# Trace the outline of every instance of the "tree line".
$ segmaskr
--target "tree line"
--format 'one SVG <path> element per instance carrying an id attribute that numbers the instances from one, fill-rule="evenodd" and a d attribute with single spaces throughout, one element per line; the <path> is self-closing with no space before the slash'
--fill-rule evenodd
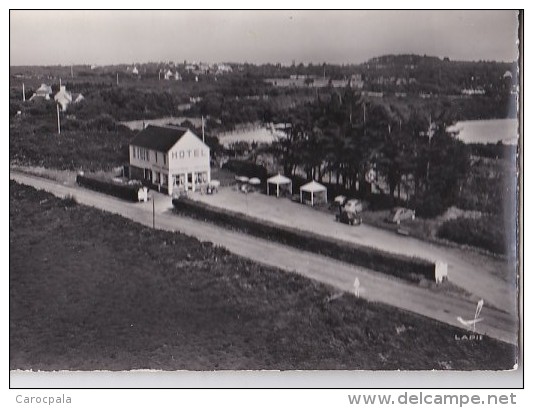
<path id="1" fill-rule="evenodd" d="M 407 119 L 383 106 L 368 103 L 357 93 L 348 89 L 320 98 L 312 103 L 289 110 L 285 115 L 278 117 L 277 121 L 292 124 L 286 131 L 286 136 L 273 143 L 271 150 L 282 166 L 285 174 L 293 176 L 302 171 L 308 180 L 314 179 L 320 182 L 326 179 L 352 193 L 365 197 L 371 195 L 370 182 L 380 181 L 378 188 L 386 184 L 384 193 L 398 200 L 406 201 L 423 215 L 436 215 L 454 203 L 457 196 L 459 182 L 468 170 L 469 152 L 466 145 L 447 132 L 442 117 L 444 113 L 426 116 L 415 112 Z"/>

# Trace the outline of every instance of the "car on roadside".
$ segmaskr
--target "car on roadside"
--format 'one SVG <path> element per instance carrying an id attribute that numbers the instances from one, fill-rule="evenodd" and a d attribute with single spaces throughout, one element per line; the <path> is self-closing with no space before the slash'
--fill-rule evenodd
<path id="1" fill-rule="evenodd" d="M 362 222 L 362 218 L 360 214 L 364 208 L 363 202 L 357 199 L 350 199 L 346 200 L 344 196 L 338 196 L 335 201 L 339 204 L 338 209 L 339 211 L 335 218 L 336 221 L 350 225 L 360 225 Z M 343 198 L 344 200 L 339 199 Z"/>
<path id="2" fill-rule="evenodd" d="M 358 213 L 354 212 L 346 211 L 342 209 L 339 214 L 336 215 L 336 221 L 350 225 L 354 226 L 355 225 L 361 225 L 362 223 L 362 219 L 360 215 Z"/>
<path id="3" fill-rule="evenodd" d="M 410 220 L 414 220 L 415 218 L 415 211 L 407 208 L 401 207 L 394 207 L 390 212 L 388 216 L 386 217 L 385 221 L 392 223 L 399 224 L 403 221 Z"/>
<path id="4" fill-rule="evenodd" d="M 349 212 L 354 212 L 359 213 L 363 211 L 364 207 L 363 203 L 361 200 L 355 199 L 348 199 L 343 206 L 344 209 Z"/>

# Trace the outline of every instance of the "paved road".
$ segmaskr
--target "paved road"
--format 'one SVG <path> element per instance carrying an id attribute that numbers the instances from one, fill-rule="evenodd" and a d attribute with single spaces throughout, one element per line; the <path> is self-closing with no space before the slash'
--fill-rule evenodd
<path id="1" fill-rule="evenodd" d="M 191 194 L 191 198 L 219 207 L 228 209 L 279 224 L 331 237 L 360 245 L 369 246 L 389 252 L 419 257 L 433 261 L 445 261 L 448 265 L 448 280 L 475 295 L 476 299 L 482 298 L 501 310 L 516 314 L 516 280 L 512 279 L 512 267 L 503 261 L 487 255 L 427 242 L 411 237 L 404 237 L 390 231 L 363 224 L 355 228 L 339 223 L 334 222 L 331 214 L 315 210 L 309 207 L 292 202 L 286 199 L 277 199 L 261 194 L 251 194 L 245 195 L 230 188 L 224 188 L 216 195 Z"/>
<path id="2" fill-rule="evenodd" d="M 288 247 L 185 217 L 181 217 L 171 213 L 171 198 L 155 193 L 156 228 L 181 232 L 225 247 L 234 253 L 266 265 L 277 267 L 290 272 L 294 272 L 327 284 L 344 291 L 352 292 L 354 279 L 358 277 L 361 284 L 360 296 L 370 300 L 384 303 L 444 322 L 457 327 L 462 327 L 456 317 L 471 318 L 477 305 L 473 301 L 421 288 L 366 269 L 360 268 L 322 256 Z M 58 196 L 73 195 L 80 203 L 118 214 L 148 226 L 152 226 L 152 203 L 131 203 L 75 186 L 65 185 L 54 181 L 11 171 L 10 178 L 22 183 L 50 192 Z M 477 325 L 477 332 L 511 343 L 516 343 L 518 322 L 514 315 L 485 306 L 482 312 L 483 321 Z"/>

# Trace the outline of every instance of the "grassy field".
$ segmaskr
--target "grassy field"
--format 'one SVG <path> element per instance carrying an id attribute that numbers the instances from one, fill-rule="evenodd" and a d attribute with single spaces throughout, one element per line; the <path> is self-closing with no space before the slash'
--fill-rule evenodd
<path id="1" fill-rule="evenodd" d="M 457 341 L 453 336 L 465 334 L 461 330 L 415 315 L 346 295 L 328 303 L 333 289 L 298 276 L 262 266 L 233 255 L 225 250 L 180 234 L 152 230 L 120 217 L 76 204 L 73 200 L 60 200 L 46 193 L 10 182 L 10 368 L 41 370 L 75 369 L 79 370 L 148 368 L 170 370 L 259 369 L 509 369 L 515 364 L 516 348 L 488 338 L 478 341 Z"/>

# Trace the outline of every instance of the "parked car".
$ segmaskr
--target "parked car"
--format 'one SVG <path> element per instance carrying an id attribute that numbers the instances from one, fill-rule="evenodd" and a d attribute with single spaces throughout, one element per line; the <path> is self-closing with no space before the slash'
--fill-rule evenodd
<path id="1" fill-rule="evenodd" d="M 415 218 L 415 211 L 413 210 L 401 207 L 395 207 L 397 208 L 393 208 L 385 220 L 390 223 L 394 223 L 399 224 L 403 221 L 408 220 L 414 220 Z"/>
<path id="2" fill-rule="evenodd" d="M 351 225 L 359 225 L 362 223 L 362 219 L 360 213 L 363 209 L 363 203 L 359 200 L 355 199 L 345 200 L 336 200 L 339 204 L 339 212 L 336 216 L 336 221 L 337 221 Z M 345 198 L 340 196 L 339 198 Z"/>
<path id="3" fill-rule="evenodd" d="M 345 202 L 344 206 L 343 206 L 346 211 L 352 212 L 356 212 L 358 213 L 363 211 L 363 203 L 361 200 L 355 199 L 350 199 Z"/>
<path id="4" fill-rule="evenodd" d="M 342 223 L 344 223 L 350 225 L 359 225 L 362 223 L 362 219 L 360 215 L 355 212 L 347 211 L 345 209 L 341 209 L 339 214 L 336 215 L 336 220 Z"/>

